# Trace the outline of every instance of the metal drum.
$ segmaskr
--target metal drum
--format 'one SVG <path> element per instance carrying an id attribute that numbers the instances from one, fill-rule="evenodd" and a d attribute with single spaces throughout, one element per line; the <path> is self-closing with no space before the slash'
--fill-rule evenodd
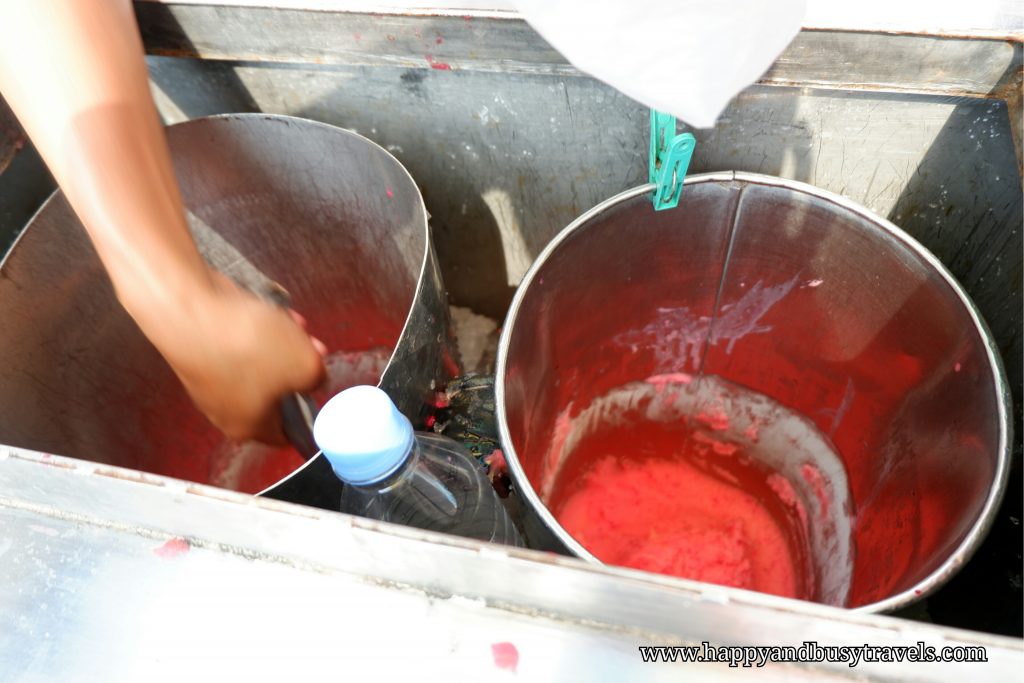
<path id="1" fill-rule="evenodd" d="M 419 424 L 435 387 L 457 370 L 452 358 L 446 295 L 431 243 L 425 207 L 415 182 L 395 158 L 371 141 L 339 128 L 297 118 L 259 114 L 215 116 L 171 126 L 166 132 L 186 207 L 262 271 L 290 291 L 294 308 L 308 318 L 309 330 L 329 347 L 328 368 L 335 389 L 350 383 L 380 383 L 414 424 Z M 273 486 L 304 464 L 296 453 L 227 442 L 192 405 L 173 373 L 120 306 L 89 239 L 59 191 L 38 212 L 0 265 L 0 443 L 97 461 L 249 492 L 270 488 L 269 495 L 331 507 L 336 491 L 319 485 L 335 481 L 317 459 L 277 487 Z"/>
<path id="2" fill-rule="evenodd" d="M 935 257 L 897 227 L 843 198 L 800 183 L 752 174 L 724 173 L 688 177 L 678 209 L 655 213 L 649 200 L 653 186 L 640 187 L 605 201 L 573 222 L 544 250 L 525 277 L 508 314 L 499 349 L 496 378 L 498 422 L 510 470 L 527 510 L 526 524 L 530 544 L 598 560 L 560 526 L 547 505 L 549 482 L 560 466 L 569 425 L 615 387 L 654 376 L 712 378 L 758 394 L 798 416 L 836 451 L 847 480 L 847 534 L 851 556 L 847 587 L 820 601 L 873 611 L 900 608 L 937 588 L 964 564 L 986 533 L 1006 484 L 1010 448 L 1009 397 L 999 358 L 983 320 L 958 284 Z"/>

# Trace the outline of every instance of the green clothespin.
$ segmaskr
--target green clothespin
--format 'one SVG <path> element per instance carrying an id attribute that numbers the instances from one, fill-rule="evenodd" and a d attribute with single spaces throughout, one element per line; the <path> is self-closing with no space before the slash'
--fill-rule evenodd
<path id="1" fill-rule="evenodd" d="M 649 164 L 649 182 L 656 184 L 653 200 L 655 210 L 675 208 L 678 204 L 683 184 L 695 146 L 695 137 L 689 133 L 676 134 L 676 117 L 651 109 L 651 126 Z"/>

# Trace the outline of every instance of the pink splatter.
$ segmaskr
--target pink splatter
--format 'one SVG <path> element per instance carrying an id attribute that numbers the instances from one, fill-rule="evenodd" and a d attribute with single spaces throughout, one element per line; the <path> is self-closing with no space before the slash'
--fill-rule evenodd
<path id="1" fill-rule="evenodd" d="M 189 542 L 183 538 L 172 538 L 157 548 L 153 549 L 154 554 L 163 559 L 172 559 L 188 552 L 190 548 Z"/>
<path id="2" fill-rule="evenodd" d="M 443 43 L 444 41 L 444 39 L 442 37 L 438 36 L 435 41 L 435 43 L 439 45 Z"/>
<path id="3" fill-rule="evenodd" d="M 767 483 L 782 503 L 787 506 L 795 509 L 802 525 L 806 529 L 807 527 L 807 514 L 804 506 L 797 496 L 793 487 L 789 480 L 777 473 L 774 473 L 767 478 Z"/>
<path id="4" fill-rule="evenodd" d="M 724 411 L 718 410 L 709 413 L 702 411 L 697 415 L 697 419 L 706 424 L 707 426 L 716 431 L 723 431 L 729 428 L 729 417 Z"/>
<path id="5" fill-rule="evenodd" d="M 359 33 L 354 33 L 353 35 L 354 39 L 358 42 L 361 41 L 361 34 Z"/>
<path id="6" fill-rule="evenodd" d="M 448 71 L 452 70 L 451 64 L 444 62 L 436 61 L 433 56 L 428 54 L 424 56 L 426 60 L 432 69 Z"/>
<path id="7" fill-rule="evenodd" d="M 393 190 L 389 187 L 387 187 L 386 190 L 386 196 L 389 198 L 393 198 L 394 194 Z"/>
<path id="8" fill-rule="evenodd" d="M 719 441 L 698 431 L 693 433 L 693 437 L 695 441 L 708 445 L 716 454 L 723 455 L 732 455 L 738 450 L 738 446 L 731 443 Z"/>
<path id="9" fill-rule="evenodd" d="M 789 481 L 784 477 L 776 473 L 772 473 L 767 479 L 767 484 L 775 493 L 783 504 L 790 506 L 796 506 L 797 502 L 795 491 Z"/>
<path id="10" fill-rule="evenodd" d="M 820 508 L 819 515 L 823 520 L 827 520 L 830 504 L 829 498 L 826 490 L 824 478 L 819 470 L 813 464 L 807 463 L 801 466 L 801 475 L 808 485 L 810 485 L 819 503 Z"/>
<path id="11" fill-rule="evenodd" d="M 692 381 L 692 376 L 686 373 L 667 373 L 665 374 L 653 375 L 643 380 L 649 384 L 656 385 L 673 384 L 678 383 L 687 384 Z"/>
<path id="12" fill-rule="evenodd" d="M 502 450 L 497 449 L 484 459 L 489 468 L 488 475 L 492 482 L 498 477 L 507 475 L 507 462 Z"/>
<path id="13" fill-rule="evenodd" d="M 515 645 L 509 642 L 500 642 L 491 645 L 493 659 L 496 667 L 514 672 L 516 672 L 519 658 L 519 654 Z"/>
<path id="14" fill-rule="evenodd" d="M 759 438 L 759 429 L 757 423 L 751 423 L 744 431 L 744 435 L 753 442 L 757 442 Z"/>
<path id="15" fill-rule="evenodd" d="M 445 368 L 450 374 L 453 377 L 457 376 L 461 374 L 461 368 L 452 355 L 448 350 L 445 350 L 442 359 Z"/>
<path id="16" fill-rule="evenodd" d="M 712 448 L 715 453 L 721 455 L 732 455 L 738 450 L 738 446 L 732 443 L 715 441 L 712 444 Z"/>
<path id="17" fill-rule="evenodd" d="M 960 372 L 962 368 L 962 367 L 961 363 L 957 362 L 954 367 L 954 371 L 956 372 Z"/>

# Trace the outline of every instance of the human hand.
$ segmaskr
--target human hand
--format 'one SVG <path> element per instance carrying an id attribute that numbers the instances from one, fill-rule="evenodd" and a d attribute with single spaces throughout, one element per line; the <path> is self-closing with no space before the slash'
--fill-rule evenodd
<path id="1" fill-rule="evenodd" d="M 276 445 L 284 445 L 279 405 L 283 396 L 296 392 L 307 392 L 317 387 L 326 378 L 323 360 L 326 350 L 322 342 L 306 334 L 304 320 L 297 314 L 267 303 L 240 288 L 222 274 L 211 270 L 209 281 L 177 306 L 165 306 L 153 316 L 135 316 L 141 328 L 163 354 L 200 410 L 228 437 L 237 440 L 253 439 Z"/>
<path id="2" fill-rule="evenodd" d="M 189 232 L 170 156 L 150 89 L 143 49 L 131 2 L 123 0 L 94 3 L 43 0 L 0 2 L 0 90 L 24 126 L 88 233 L 124 307 L 173 368 L 200 409 L 229 437 L 284 443 L 277 404 L 286 393 L 307 391 L 318 385 L 326 373 L 315 342 L 287 312 L 252 296 L 206 265 Z"/>

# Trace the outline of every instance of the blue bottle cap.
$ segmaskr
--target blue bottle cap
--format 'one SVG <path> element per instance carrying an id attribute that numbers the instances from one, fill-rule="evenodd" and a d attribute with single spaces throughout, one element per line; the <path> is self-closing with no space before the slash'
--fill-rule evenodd
<path id="1" fill-rule="evenodd" d="M 313 426 L 314 439 L 338 477 L 346 482 L 359 485 L 379 481 L 391 474 L 402 464 L 412 447 L 414 436 L 412 425 L 398 410 L 386 393 L 373 386 L 357 386 L 342 391 L 329 400 L 318 413 Z"/>

